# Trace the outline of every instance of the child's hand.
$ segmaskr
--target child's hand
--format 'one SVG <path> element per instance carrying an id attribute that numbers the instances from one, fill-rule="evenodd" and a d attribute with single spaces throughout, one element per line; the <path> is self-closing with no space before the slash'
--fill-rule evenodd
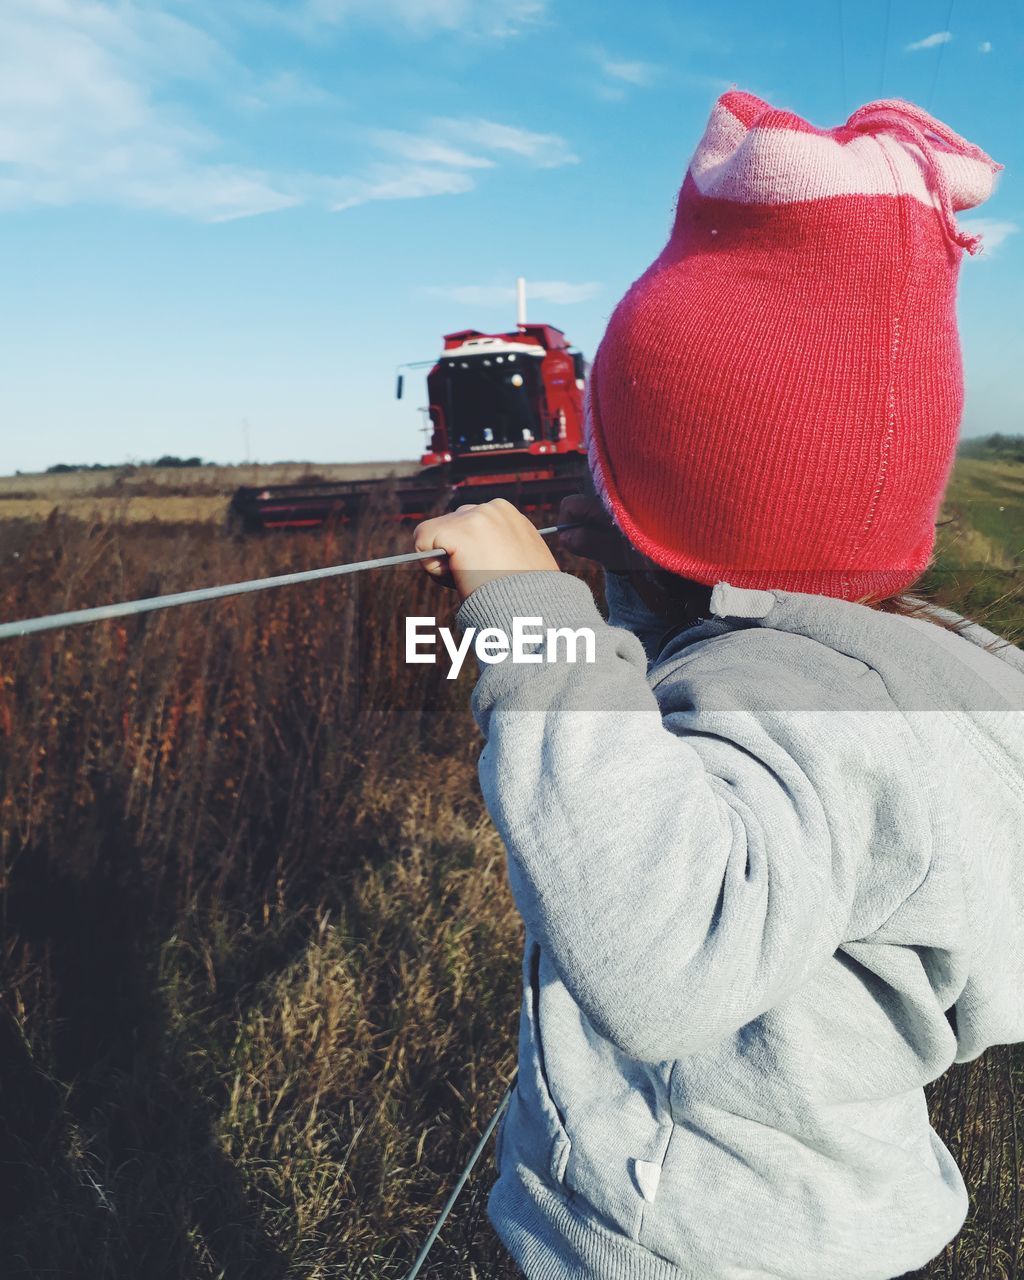
<path id="1" fill-rule="evenodd" d="M 424 569 L 441 584 L 454 587 L 462 600 L 487 581 L 516 572 L 536 570 L 558 571 L 559 567 L 551 552 L 531 522 L 506 500 L 499 498 L 483 504 L 463 506 L 450 513 L 422 522 L 414 532 L 415 550 L 443 549 L 449 553 L 447 557 L 422 561 Z"/>
<path id="2" fill-rule="evenodd" d="M 650 562 L 632 547 L 623 534 L 617 529 L 602 502 L 596 495 L 583 493 L 566 497 L 561 504 L 558 520 L 559 525 L 576 524 L 581 527 L 566 530 L 559 534 L 561 546 L 576 555 L 596 561 L 610 571 L 622 573 L 647 567 Z"/>

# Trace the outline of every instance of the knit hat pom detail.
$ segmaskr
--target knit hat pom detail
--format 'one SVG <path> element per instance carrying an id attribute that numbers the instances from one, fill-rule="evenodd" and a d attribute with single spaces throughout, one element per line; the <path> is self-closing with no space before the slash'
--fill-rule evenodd
<path id="1" fill-rule="evenodd" d="M 980 149 L 914 104 L 900 100 L 885 100 L 868 104 L 858 109 L 847 121 L 847 128 L 877 136 L 880 132 L 887 131 L 915 147 L 922 158 L 925 171 L 932 184 L 950 239 L 973 255 L 982 248 L 982 236 L 964 233 L 957 226 L 953 212 L 975 207 L 989 197 L 993 188 L 995 174 L 1004 168 Z"/>

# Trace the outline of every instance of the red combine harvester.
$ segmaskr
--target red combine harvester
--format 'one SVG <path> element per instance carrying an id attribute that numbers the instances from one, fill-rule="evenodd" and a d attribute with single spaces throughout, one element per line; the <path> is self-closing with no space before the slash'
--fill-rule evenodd
<path id="1" fill-rule="evenodd" d="M 545 324 L 527 324 L 523 318 L 512 332 L 487 334 L 471 329 L 445 335 L 443 351 L 427 375 L 432 436 L 419 473 L 403 479 L 240 487 L 231 501 L 231 522 L 247 531 L 312 527 L 334 520 L 346 522 L 359 517 L 376 497 L 386 493 L 392 519 L 418 520 L 438 511 L 503 496 L 528 513 L 557 507 L 562 498 L 577 491 L 586 468 L 583 422 L 584 357 L 571 349 L 561 330 Z M 403 377 L 398 377 L 398 396 L 402 394 Z"/>

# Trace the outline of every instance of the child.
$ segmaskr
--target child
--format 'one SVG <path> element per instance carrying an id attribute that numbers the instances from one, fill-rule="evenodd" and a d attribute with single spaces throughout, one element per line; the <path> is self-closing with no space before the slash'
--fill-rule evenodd
<path id="1" fill-rule="evenodd" d="M 449 551 L 428 565 L 461 593 L 460 626 L 511 628 L 514 616 L 596 633 L 596 662 L 482 665 L 473 710 L 486 739 L 479 770 L 487 806 L 507 846 L 510 882 L 526 928 L 518 1083 L 500 1136 L 489 1216 L 518 1265 L 533 1280 L 888 1280 L 926 1264 L 959 1232 L 969 1203 L 961 1173 L 929 1123 L 922 1086 L 995 1044 L 1024 1040 L 1024 655 L 976 625 L 891 612 L 928 563 L 962 409 L 962 377 L 953 301 L 961 248 L 976 249 L 953 215 L 987 197 L 998 165 L 909 102 L 872 102 L 831 132 L 735 90 L 719 100 L 684 181 L 668 246 L 615 309 L 588 382 L 589 458 L 596 491 L 631 550 L 606 576 L 611 617 L 605 625 L 584 582 L 562 573 L 530 522 L 501 500 L 424 523 L 415 546 Z M 615 539 L 597 529 L 566 535 L 570 547 L 609 560 Z"/>

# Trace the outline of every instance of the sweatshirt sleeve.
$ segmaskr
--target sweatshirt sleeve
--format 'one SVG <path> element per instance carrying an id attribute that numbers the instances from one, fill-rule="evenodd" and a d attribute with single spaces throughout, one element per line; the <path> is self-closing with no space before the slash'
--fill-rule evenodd
<path id="1" fill-rule="evenodd" d="M 461 628 L 499 627 L 511 636 L 514 618 L 538 620 L 541 628 L 591 629 L 595 662 L 567 661 L 563 648 L 554 662 L 484 664 L 473 697 L 473 712 L 486 740 L 478 770 L 487 807 L 507 847 L 511 887 L 526 926 L 546 950 L 567 989 L 598 1031 L 631 1058 L 650 1061 L 673 1059 L 711 1045 L 784 999 L 835 951 L 850 913 L 855 841 L 838 849 L 821 800 L 800 762 L 752 714 L 724 699 L 702 708 L 685 681 L 668 682 L 677 692 L 660 704 L 646 677 L 646 656 L 639 638 L 604 622 L 585 583 L 568 575 L 552 571 L 517 574 L 487 583 L 464 601 L 457 618 Z"/>

